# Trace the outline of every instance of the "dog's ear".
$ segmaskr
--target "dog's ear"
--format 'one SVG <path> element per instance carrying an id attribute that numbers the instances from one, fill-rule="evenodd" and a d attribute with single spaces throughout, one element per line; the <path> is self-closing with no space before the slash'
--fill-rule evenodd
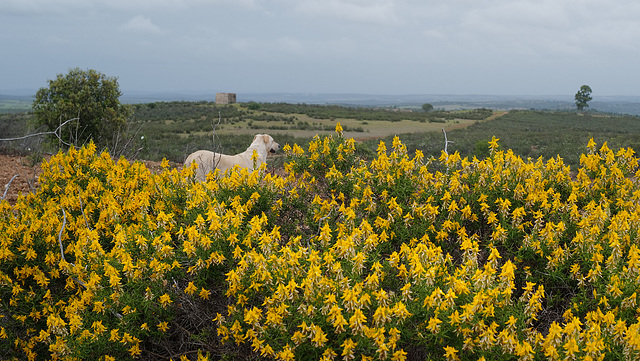
<path id="1" fill-rule="evenodd" d="M 263 136 L 262 134 L 263 139 L 265 143 L 265 144 L 269 143 L 270 139 L 270 136 L 268 134 L 264 134 Z"/>
<path id="2" fill-rule="evenodd" d="M 253 139 L 253 141 L 254 143 L 257 139 L 259 135 L 260 134 L 256 134 Z"/>

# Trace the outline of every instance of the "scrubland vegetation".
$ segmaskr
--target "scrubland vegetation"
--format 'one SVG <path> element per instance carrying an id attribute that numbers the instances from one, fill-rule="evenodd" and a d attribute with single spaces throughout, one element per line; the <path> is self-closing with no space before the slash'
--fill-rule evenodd
<path id="1" fill-rule="evenodd" d="M 131 159 L 142 159 L 160 161 L 165 158 L 172 162 L 182 163 L 187 154 L 198 149 L 212 149 L 228 154 L 234 154 L 244 151 L 256 133 L 269 133 L 281 144 L 308 144 L 315 135 L 330 135 L 338 121 L 342 124 L 345 136 L 357 139 L 360 154 L 375 154 L 378 138 L 390 142 L 396 134 L 406 145 L 411 155 L 416 149 L 428 156 L 438 157 L 444 146 L 443 128 L 447 133 L 450 152 L 458 151 L 462 156 L 487 157 L 486 144 L 494 135 L 501 138 L 502 144 L 524 158 L 550 158 L 560 155 L 571 168 L 577 168 L 581 151 L 588 140 L 592 138 L 601 145 L 605 141 L 613 147 L 640 147 L 640 118 L 633 116 L 599 114 L 595 113 L 577 114 L 573 112 L 519 111 L 500 112 L 483 109 L 456 111 L 407 112 L 390 109 L 320 105 L 273 103 L 247 103 L 221 106 L 208 102 L 159 102 L 133 105 L 133 115 L 117 146 L 108 151 L 114 156 L 124 155 Z M 38 130 L 32 128 L 32 116 L 28 113 L 0 115 L 0 132 L 5 136 L 21 136 Z M 51 151 L 52 147 L 41 147 L 35 138 L 20 142 L 0 143 L 0 149 L 27 152 L 42 149 Z M 276 156 L 271 163 L 278 167 L 282 167 L 282 160 Z"/>
<path id="2" fill-rule="evenodd" d="M 44 163 L 38 191 L 22 196 L 15 204 L 0 203 L 0 359 L 347 360 L 568 360 L 640 359 L 640 255 L 639 242 L 640 190 L 637 155 L 640 124 L 637 117 L 529 111 L 402 112 L 326 106 L 267 104 L 216 106 L 210 103 L 171 102 L 136 105 L 126 138 L 131 140 L 128 160 L 97 149 L 93 144 L 60 152 Z M 163 171 L 154 173 L 132 158 L 181 160 L 192 149 L 217 147 L 227 153 L 241 152 L 257 132 L 272 134 L 283 147 L 283 154 L 258 172 L 235 171 L 229 177 L 194 183 L 194 168 L 184 169 L 163 162 Z M 4 114 L 1 123 L 3 134 L 21 135 L 29 131 L 29 114 Z M 12 150 L 19 152 L 50 147 L 30 137 Z M 385 129 L 394 137 L 366 140 L 372 129 Z M 445 154 L 442 128 L 446 127 L 449 154 Z M 414 126 L 425 127 L 434 131 L 417 133 Z"/>
<path id="3" fill-rule="evenodd" d="M 464 158 L 453 152 L 432 158 L 417 150 L 411 154 L 399 138 L 379 143 L 369 161 L 359 158 L 355 141 L 337 124 L 335 134 L 315 137 L 309 144 L 285 146 L 284 173 L 234 171 L 230 176 L 201 183 L 193 181 L 194 169 L 173 169 L 165 162 L 163 171 L 153 175 L 143 164 L 97 152 L 92 144 L 55 155 L 44 164 L 38 192 L 23 196 L 14 206 L 0 202 L 0 358 L 5 359 L 120 359 L 433 360 L 640 359 L 639 287 L 640 279 L 638 159 L 632 149 L 613 150 L 604 143 L 585 142 L 574 177 L 561 158 L 524 159 L 502 145 L 502 139 L 493 138 L 486 142 L 487 158 Z"/>
<path id="4" fill-rule="evenodd" d="M 146 159 L 160 160 L 164 157 L 180 163 L 185 155 L 195 150 L 216 148 L 228 154 L 234 154 L 244 151 L 255 133 L 268 133 L 276 137 L 280 144 L 307 143 L 317 134 L 330 134 L 335 127 L 336 122 L 340 121 L 346 134 L 358 138 L 377 138 L 388 135 L 399 129 L 403 132 L 422 132 L 451 126 L 462 121 L 470 124 L 474 121 L 485 119 L 493 113 L 489 110 L 481 109 L 472 111 L 450 112 L 398 112 L 360 107 L 351 107 L 277 103 L 249 103 L 236 105 L 220 106 L 207 102 L 171 102 L 135 105 L 135 116 L 131 128 L 141 129 L 138 133 L 145 136 L 145 148 L 140 155 Z M 214 142 L 214 129 L 217 136 Z"/>
<path id="5" fill-rule="evenodd" d="M 594 114 L 579 114 L 571 112 L 513 111 L 489 121 L 479 121 L 465 128 L 448 132 L 448 139 L 454 142 L 448 148 L 459 152 L 463 157 L 470 156 L 486 157 L 489 153 L 485 145 L 494 136 L 500 137 L 502 146 L 522 157 L 536 159 L 540 157 L 547 159 L 560 155 L 564 162 L 576 170 L 579 164 L 584 145 L 592 138 L 599 144 L 606 142 L 614 149 L 630 147 L 635 150 L 640 149 L 640 118 L 636 116 Z M 406 144 L 408 149 L 419 149 L 426 155 L 438 156 L 444 147 L 443 133 L 432 132 L 426 133 L 400 134 L 400 139 Z M 387 137 L 386 141 L 391 141 L 392 137 Z M 372 141 L 371 146 L 376 144 Z"/>

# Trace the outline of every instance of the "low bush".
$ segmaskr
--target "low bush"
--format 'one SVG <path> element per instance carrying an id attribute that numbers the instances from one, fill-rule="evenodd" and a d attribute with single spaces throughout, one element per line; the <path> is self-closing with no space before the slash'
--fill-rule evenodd
<path id="1" fill-rule="evenodd" d="M 613 116 L 598 114 L 578 114 L 570 112 L 532 111 L 519 111 L 513 110 L 504 115 L 488 121 L 479 121 L 463 129 L 447 130 L 448 140 L 452 141 L 448 148 L 451 152 L 458 151 L 462 157 L 484 156 L 486 152 L 486 145 L 480 153 L 477 146 L 479 142 L 485 144 L 494 135 L 501 137 L 501 145 L 510 150 L 525 160 L 530 157 L 534 159 L 541 157 L 548 159 L 559 155 L 563 158 L 563 162 L 574 170 L 579 168 L 584 145 L 592 138 L 599 144 L 608 143 L 612 149 L 627 148 L 640 149 L 640 120 L 637 116 L 619 115 Z M 427 156 L 438 157 L 444 146 L 443 132 L 399 134 L 400 138 L 409 150 L 419 149 Z M 393 136 L 383 139 L 389 143 Z M 378 143 L 377 140 L 366 143 Z"/>
<path id="2" fill-rule="evenodd" d="M 445 122 L 445 120 L 458 119 L 462 119 L 483 120 L 492 115 L 492 110 L 483 108 L 479 109 L 459 111 L 443 111 L 421 112 L 405 111 L 399 112 L 392 109 L 357 106 L 331 105 L 276 103 L 248 103 L 240 105 L 248 109 L 255 109 L 257 104 L 257 108 L 262 111 L 285 114 L 305 114 L 312 118 L 319 119 L 350 119 L 397 122 L 406 119 L 416 121 Z"/>
<path id="3" fill-rule="evenodd" d="M 350 360 L 639 359 L 640 351 L 638 290 L 640 278 L 638 161 L 631 149 L 614 150 L 589 142 L 575 178 L 560 158 L 525 160 L 500 148 L 495 137 L 489 142 L 487 159 L 461 158 L 457 152 L 426 159 L 419 150 L 412 157 L 397 137 L 389 146 L 380 141 L 373 161 L 363 161 L 353 140 L 344 138 L 339 123 L 333 136 L 315 138 L 306 149 L 294 144 L 283 147 L 287 157 L 284 174 L 238 171 L 225 178 L 194 182 L 194 168 L 168 169 L 154 175 L 140 163 L 112 159 L 107 153 L 97 154 L 93 145 L 57 154 L 44 164 L 39 191 L 20 198 L 14 206 L 0 202 L 0 357 L 4 359 L 205 359 Z"/>

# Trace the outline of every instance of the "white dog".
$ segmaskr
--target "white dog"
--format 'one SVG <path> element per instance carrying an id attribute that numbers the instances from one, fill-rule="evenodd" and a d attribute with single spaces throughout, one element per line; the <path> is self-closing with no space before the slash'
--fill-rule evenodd
<path id="1" fill-rule="evenodd" d="M 268 153 L 275 153 L 279 148 L 279 144 L 275 142 L 271 136 L 266 134 L 256 134 L 252 143 L 247 150 L 242 153 L 235 155 L 226 155 L 206 150 L 199 150 L 189 155 L 185 162 L 185 166 L 190 166 L 194 161 L 198 166 L 195 177 L 199 181 L 205 181 L 208 173 L 218 169 L 221 174 L 237 165 L 242 168 L 246 168 L 250 171 L 254 170 L 255 163 L 255 169 L 259 168 L 261 164 L 265 163 L 266 159 Z M 255 150 L 257 154 L 257 158 L 254 163 L 252 159 Z"/>

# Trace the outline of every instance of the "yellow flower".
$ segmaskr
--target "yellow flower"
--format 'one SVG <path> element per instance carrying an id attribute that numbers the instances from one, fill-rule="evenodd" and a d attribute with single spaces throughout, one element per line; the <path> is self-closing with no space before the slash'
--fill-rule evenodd
<path id="1" fill-rule="evenodd" d="M 160 302 L 163 308 L 164 308 L 173 302 L 168 294 L 167 295 L 166 293 L 161 296 L 160 297 Z"/>
<path id="2" fill-rule="evenodd" d="M 572 355 L 577 352 L 579 352 L 579 347 L 575 339 L 573 338 L 569 338 L 567 342 L 563 345 L 563 347 L 566 351 L 568 355 Z"/>
<path id="3" fill-rule="evenodd" d="M 342 348 L 343 346 L 343 350 L 341 355 L 343 356 L 343 360 L 351 360 L 355 358 L 354 351 L 354 350 L 358 343 L 353 341 L 351 338 L 347 338 L 341 345 Z"/>
<path id="4" fill-rule="evenodd" d="M 104 303 L 101 301 L 95 301 L 94 304 L 93 311 L 97 313 L 104 313 L 105 307 L 104 308 Z"/>
<path id="5" fill-rule="evenodd" d="M 275 356 L 275 352 L 272 347 L 268 344 L 266 346 L 262 347 L 260 351 L 260 355 L 263 356 L 273 357 Z"/>
<path id="6" fill-rule="evenodd" d="M 322 358 L 321 357 L 320 361 L 327 361 L 334 360 L 337 355 L 331 348 L 327 348 L 323 353 Z"/>
<path id="7" fill-rule="evenodd" d="M 335 312 L 335 315 L 336 316 L 332 316 L 333 318 L 332 325 L 336 330 L 337 333 L 341 333 L 345 331 L 344 327 L 348 325 L 348 322 L 340 312 L 340 310 L 338 306 L 334 305 L 331 310 L 332 314 Z M 337 309 L 337 311 L 333 311 L 335 310 L 333 309 Z"/>
<path id="8" fill-rule="evenodd" d="M 315 327 L 312 332 L 313 336 L 311 340 L 315 347 L 319 348 L 324 346 L 324 345 L 328 340 L 325 333 L 322 330 L 319 326 L 315 326 Z"/>
<path id="9" fill-rule="evenodd" d="M 363 312 L 358 308 L 359 309 L 355 309 L 354 314 L 350 317 L 349 321 L 349 325 L 352 330 L 357 333 L 359 333 L 363 331 L 363 327 L 365 326 L 366 319 L 367 319 Z"/>
<path id="10" fill-rule="evenodd" d="M 253 307 L 253 308 L 249 310 L 245 310 L 245 313 L 244 320 L 247 324 L 251 325 L 255 325 L 260 319 L 262 315 L 262 311 L 256 307 Z"/>
<path id="11" fill-rule="evenodd" d="M 460 360 L 458 356 L 457 355 L 458 351 L 456 348 L 449 346 L 445 346 L 444 348 L 445 352 L 444 357 L 449 361 L 456 361 Z"/>
<path id="12" fill-rule="evenodd" d="M 454 326 L 459 325 L 462 321 L 462 320 L 458 311 L 459 310 L 455 310 L 449 317 L 450 321 L 449 322 L 450 325 Z"/>
<path id="13" fill-rule="evenodd" d="M 209 299 L 210 291 L 205 289 L 206 288 L 201 288 L 201 291 L 199 293 L 200 298 L 207 300 Z"/>
<path id="14" fill-rule="evenodd" d="M 277 353 L 277 357 L 279 360 L 286 361 L 293 361 L 295 360 L 295 356 L 289 344 L 287 344 L 283 349 L 283 350 Z"/>
<path id="15" fill-rule="evenodd" d="M 404 303 L 402 302 L 397 302 L 394 307 L 393 309 L 393 313 L 402 320 L 412 316 L 412 315 L 407 309 Z"/>
<path id="16" fill-rule="evenodd" d="M 188 256 L 190 256 L 195 253 L 195 248 L 192 243 L 193 242 L 187 241 L 186 240 L 183 244 L 183 252 Z"/>
<path id="17" fill-rule="evenodd" d="M 365 256 L 363 252 L 358 252 L 352 259 L 353 263 L 353 267 L 356 274 L 360 274 L 362 270 L 364 267 Z"/>
<path id="18" fill-rule="evenodd" d="M 36 258 L 37 256 L 37 254 L 33 248 L 29 247 L 26 254 L 26 260 L 32 260 Z"/>
<path id="19" fill-rule="evenodd" d="M 301 344 L 306 338 L 306 336 L 300 331 L 296 331 L 291 338 L 292 341 L 297 345 Z"/>
<path id="20" fill-rule="evenodd" d="M 102 320 L 93 322 L 92 329 L 93 329 L 95 334 L 98 335 L 99 335 L 106 331 L 106 327 L 102 325 Z"/>
<path id="21" fill-rule="evenodd" d="M 135 358 L 140 355 L 142 351 L 141 350 L 139 346 L 139 343 L 136 343 L 128 350 L 131 356 Z"/>
<path id="22" fill-rule="evenodd" d="M 184 292 L 190 295 L 192 295 L 197 291 L 197 287 L 195 286 L 193 282 L 189 282 L 188 286 L 185 288 Z"/>
<path id="23" fill-rule="evenodd" d="M 443 322 L 436 317 L 432 317 L 428 322 L 427 329 L 433 333 L 435 334 L 438 333 L 438 332 L 440 328 L 440 323 L 442 323 Z"/>
<path id="24" fill-rule="evenodd" d="M 493 151 L 498 148 L 498 140 L 501 138 L 497 138 L 494 136 L 492 136 L 492 140 L 487 143 L 489 143 L 489 147 L 491 151 L 492 155 L 493 153 Z"/>
<path id="25" fill-rule="evenodd" d="M 169 328 L 168 323 L 165 321 L 161 322 L 157 325 L 158 330 L 160 330 L 162 332 L 166 332 Z"/>
<path id="26" fill-rule="evenodd" d="M 401 349 L 394 352 L 391 359 L 393 361 L 405 361 L 407 353 Z"/>

